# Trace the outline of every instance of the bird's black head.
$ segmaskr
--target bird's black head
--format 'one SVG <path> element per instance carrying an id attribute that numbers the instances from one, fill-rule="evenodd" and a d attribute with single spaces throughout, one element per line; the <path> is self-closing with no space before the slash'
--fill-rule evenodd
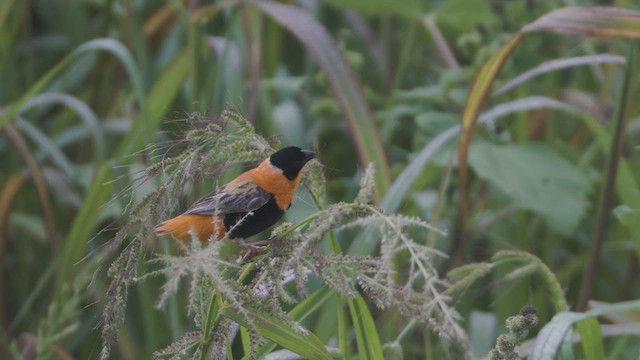
<path id="1" fill-rule="evenodd" d="M 307 162 L 316 157 L 315 153 L 311 151 L 301 149 L 297 147 L 286 147 L 271 155 L 269 159 L 272 165 L 277 167 L 282 170 L 284 175 L 290 180 L 292 180 L 296 178 L 301 170 Z"/>

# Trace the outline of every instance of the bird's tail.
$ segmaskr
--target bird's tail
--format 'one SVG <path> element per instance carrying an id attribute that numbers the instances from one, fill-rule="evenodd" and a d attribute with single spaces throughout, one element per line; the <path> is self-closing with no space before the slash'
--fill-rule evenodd
<path id="1" fill-rule="evenodd" d="M 208 242 L 210 239 L 217 240 L 224 238 L 226 234 L 224 223 L 222 218 L 218 216 L 194 215 L 181 215 L 167 220 L 159 224 L 154 228 L 154 232 L 160 236 L 169 235 L 177 239 L 184 241 L 188 241 L 194 236 L 203 242 Z"/>

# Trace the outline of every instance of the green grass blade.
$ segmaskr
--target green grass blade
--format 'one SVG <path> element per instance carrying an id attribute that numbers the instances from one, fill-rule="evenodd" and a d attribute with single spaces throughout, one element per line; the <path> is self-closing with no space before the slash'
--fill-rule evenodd
<path id="1" fill-rule="evenodd" d="M 113 183 L 108 182 L 111 174 L 107 165 L 102 165 L 96 173 L 84 201 L 77 214 L 63 248 L 60 259 L 60 265 L 56 282 L 56 296 L 62 296 L 63 285 L 71 282 L 77 271 L 77 264 L 84 255 L 87 240 L 95 226 L 104 201 L 111 192 Z"/>
<path id="2" fill-rule="evenodd" d="M 568 331 L 575 323 L 591 317 L 592 318 L 603 315 L 627 311 L 637 311 L 640 307 L 640 300 L 629 301 L 597 307 L 585 313 L 567 312 L 560 312 L 555 315 L 549 323 L 544 326 L 537 336 L 534 349 L 530 359 L 535 360 L 549 360 L 554 359 L 561 346 L 563 340 Z"/>
<path id="3" fill-rule="evenodd" d="M 350 330 L 346 312 L 344 306 L 344 301 L 342 295 L 337 295 L 338 323 L 338 343 L 339 347 L 340 355 L 343 360 L 351 360 L 353 357 L 351 349 L 349 334 Z"/>
<path id="4" fill-rule="evenodd" d="M 146 114 L 147 105 L 145 100 L 143 84 L 141 74 L 128 50 L 119 42 L 113 39 L 105 38 L 99 38 L 81 45 L 63 59 L 44 75 L 16 102 L 11 105 L 0 118 L 0 129 L 2 129 L 7 122 L 17 114 L 28 101 L 41 91 L 65 68 L 76 58 L 85 53 L 101 51 L 106 51 L 116 56 L 123 64 L 133 84 L 135 94 L 140 102 L 143 114 Z"/>
<path id="5" fill-rule="evenodd" d="M 587 315 L 582 313 L 568 312 L 560 312 L 555 315 L 549 323 L 545 325 L 538 335 L 535 347 L 530 359 L 533 360 L 550 360 L 554 359 L 567 333 L 571 328 L 575 322 L 580 321 L 588 317 Z"/>
<path id="6" fill-rule="evenodd" d="M 611 304 L 597 307 L 588 311 L 587 314 L 591 316 L 599 316 L 622 312 L 631 311 L 640 311 L 640 300 L 631 300 L 633 301 L 628 301 Z"/>
<path id="7" fill-rule="evenodd" d="M 250 337 L 249 332 L 246 328 L 242 327 L 240 327 L 240 333 L 242 344 L 243 353 L 244 353 L 243 359 L 250 359 L 249 354 L 251 354 L 251 341 Z"/>
<path id="8" fill-rule="evenodd" d="M 301 322 L 312 313 L 323 305 L 331 296 L 333 292 L 329 287 L 323 286 L 310 295 L 291 310 L 288 314 L 294 321 Z M 262 358 L 271 352 L 275 348 L 275 344 L 266 344 L 257 351 L 256 356 L 258 358 Z M 248 352 L 245 352 L 244 359 L 249 359 Z"/>
<path id="9" fill-rule="evenodd" d="M 467 180 L 468 162 L 468 151 L 475 128 L 477 119 L 490 92 L 497 75 L 505 61 L 519 43 L 523 35 L 517 33 L 498 53 L 494 55 L 480 68 L 473 82 L 469 91 L 461 121 L 462 130 L 459 142 L 458 149 L 459 182 L 460 194 L 460 222 L 459 237 L 461 241 L 459 245 L 461 249 L 465 247 L 464 241 L 465 237 L 468 205 Z"/>
<path id="10" fill-rule="evenodd" d="M 296 321 L 301 321 L 308 317 L 312 313 L 323 305 L 331 296 L 333 292 L 329 287 L 325 285 L 314 292 L 301 302 L 288 313 L 290 317 Z"/>
<path id="11" fill-rule="evenodd" d="M 376 165 L 376 183 L 379 196 L 383 196 L 390 184 L 390 173 L 382 141 L 361 87 L 357 81 L 354 74 L 325 28 L 307 12 L 297 7 L 270 1 L 252 1 L 253 4 L 266 14 L 286 28 L 301 41 L 326 76 L 330 83 L 336 99 L 347 121 L 358 148 L 361 163 L 365 166 L 372 162 Z"/>
<path id="12" fill-rule="evenodd" d="M 601 331 L 600 326 L 596 318 L 591 317 L 578 322 L 576 326 L 581 338 L 581 343 L 583 351 L 584 360 L 596 360 L 605 358 L 603 344 L 602 332 Z"/>
<path id="13" fill-rule="evenodd" d="M 359 358 L 364 359 L 368 359 L 383 360 L 383 353 L 377 329 L 371 313 L 363 297 L 359 294 L 357 294 L 355 299 L 347 299 L 355 332 Z"/>
<path id="14" fill-rule="evenodd" d="M 141 149 L 146 143 L 142 141 L 145 137 L 140 135 L 143 132 L 149 132 L 149 134 L 153 134 L 159 126 L 167 109 L 168 104 L 171 104 L 184 84 L 184 81 L 190 72 L 189 54 L 188 50 L 184 50 L 178 54 L 174 60 L 162 73 L 149 93 L 147 101 L 149 108 L 154 111 L 145 121 L 143 113 L 132 122 L 132 128 L 127 133 L 116 153 L 116 157 L 123 157 Z M 147 125 L 143 125 L 144 121 Z"/>
<path id="15" fill-rule="evenodd" d="M 283 322 L 278 319 L 263 312 L 251 309 L 247 307 L 244 308 L 247 313 L 248 319 L 243 315 L 239 313 L 231 307 L 224 307 L 220 309 L 220 314 L 238 323 L 242 326 L 255 331 L 266 338 L 289 350 L 309 359 L 332 359 L 325 346 L 320 339 L 310 332 L 304 335 L 301 334 L 288 324 Z"/>
<path id="16" fill-rule="evenodd" d="M 19 114 L 33 108 L 44 105 L 51 104 L 60 104 L 65 106 L 76 113 L 93 136 L 94 143 L 93 144 L 96 154 L 95 159 L 99 162 L 104 160 L 106 153 L 106 144 L 105 135 L 97 116 L 88 104 L 78 98 L 68 94 L 53 92 L 47 92 L 33 97 L 21 108 Z"/>
<path id="17" fill-rule="evenodd" d="M 51 159 L 63 172 L 68 178 L 73 178 L 75 174 L 75 169 L 72 163 L 60 148 L 45 134 L 37 127 L 33 125 L 18 115 L 15 119 L 14 123 L 16 127 L 30 137 L 33 141 L 40 148 L 40 152 L 46 154 L 51 157 Z"/>

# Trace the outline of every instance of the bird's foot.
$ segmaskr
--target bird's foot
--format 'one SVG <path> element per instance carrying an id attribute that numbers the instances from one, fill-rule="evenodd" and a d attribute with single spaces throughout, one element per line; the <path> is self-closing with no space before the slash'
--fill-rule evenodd
<path id="1" fill-rule="evenodd" d="M 246 251 L 242 259 L 243 263 L 252 258 L 263 253 L 268 249 L 268 245 L 273 241 L 269 240 L 263 240 L 247 243 L 242 240 L 238 244 L 245 247 Z"/>

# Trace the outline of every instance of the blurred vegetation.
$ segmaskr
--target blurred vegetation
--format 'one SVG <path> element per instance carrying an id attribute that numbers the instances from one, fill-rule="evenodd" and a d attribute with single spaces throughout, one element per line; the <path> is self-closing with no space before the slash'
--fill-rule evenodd
<path id="1" fill-rule="evenodd" d="M 599 1 L 395 0 L 226 1 L 2 0 L 0 8 L 0 358 L 77 359 L 218 358 L 301 356 L 323 358 L 447 358 L 530 355 L 537 359 L 636 359 L 640 350 L 640 190 L 640 116 L 637 41 L 640 37 L 640 14 L 637 0 Z M 215 186 L 224 183 L 284 144 L 314 149 L 320 156 L 282 225 L 272 234 L 281 244 L 241 265 L 235 260 L 241 250 L 228 241 L 202 248 L 158 239 L 149 231 L 161 218 L 178 213 Z M 524 327 L 513 322 L 530 314 L 538 315 Z M 260 302 L 261 282 L 270 301 Z"/>

